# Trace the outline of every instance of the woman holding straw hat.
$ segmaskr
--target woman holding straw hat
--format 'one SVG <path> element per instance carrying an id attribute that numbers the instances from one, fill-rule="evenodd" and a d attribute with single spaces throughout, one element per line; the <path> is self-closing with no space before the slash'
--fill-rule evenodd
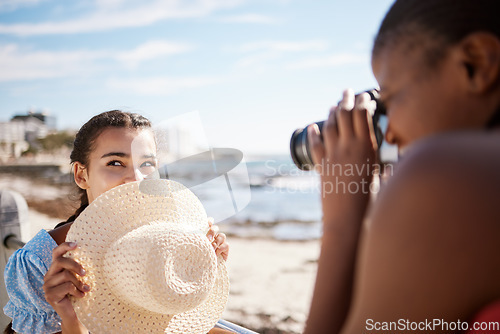
<path id="1" fill-rule="evenodd" d="M 381 100 L 387 109 L 388 125 L 385 137 L 388 142 L 400 146 L 401 160 L 373 203 L 369 203 L 370 193 L 323 191 L 323 239 L 314 294 L 305 333 L 392 333 L 427 332 L 444 333 L 469 331 L 476 332 L 480 323 L 483 330 L 476 333 L 498 333 L 500 321 L 500 212 L 499 208 L 500 188 L 500 6 L 499 0 L 396 0 L 382 22 L 372 52 L 372 69 L 380 87 Z M 360 185 L 371 180 L 373 173 L 370 169 L 376 157 L 368 108 L 373 108 L 366 95 L 355 101 L 353 92 L 347 91 L 339 106 L 333 107 L 320 139 L 318 126 L 308 128 L 314 158 L 324 184 L 338 181 Z M 333 165 L 366 167 L 370 173 L 336 175 L 328 172 Z M 485 319 L 486 315 L 496 327 L 485 328 L 488 322 L 478 322 L 473 319 Z"/>
<path id="2" fill-rule="evenodd" d="M 72 304 L 91 292 L 90 284 L 84 284 L 85 268 L 78 262 L 71 258 L 64 256 L 67 252 L 78 252 L 79 245 L 74 242 L 65 242 L 70 229 L 75 222 L 82 218 L 81 214 L 95 208 L 99 196 L 108 191 L 141 181 L 157 171 L 156 144 L 149 120 L 137 114 L 114 110 L 97 115 L 84 124 L 77 134 L 74 143 L 71 160 L 75 181 L 81 192 L 81 204 L 72 217 L 49 232 L 42 230 L 24 248 L 19 250 L 10 258 L 5 270 L 6 284 L 10 299 L 3 311 L 13 319 L 10 332 L 29 333 L 89 333 L 79 320 Z M 218 233 L 218 228 L 209 221 L 206 225 L 209 230 L 206 237 L 213 247 L 211 252 L 224 260 L 227 259 L 229 248 L 224 233 Z M 109 226 L 112 231 L 117 227 Z"/>

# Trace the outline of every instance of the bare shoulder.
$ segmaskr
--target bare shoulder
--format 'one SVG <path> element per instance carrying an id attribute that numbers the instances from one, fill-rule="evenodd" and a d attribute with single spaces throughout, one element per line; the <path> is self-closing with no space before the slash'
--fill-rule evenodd
<path id="1" fill-rule="evenodd" d="M 417 144 L 404 159 L 381 193 L 379 198 L 371 210 L 370 219 L 363 233 L 356 276 L 354 301 L 347 332 L 367 330 L 366 319 L 392 321 L 407 319 L 422 321 L 438 318 L 448 321 L 467 320 L 480 308 L 495 299 L 500 299 L 500 258 L 497 254 L 500 241 L 500 153 L 500 134 L 489 134 L 472 133 L 446 135 L 429 139 Z"/>
<path id="2" fill-rule="evenodd" d="M 466 132 L 464 133 L 454 133 L 436 136 L 418 142 L 413 148 L 409 150 L 408 155 L 402 160 L 400 171 L 404 173 L 403 177 L 420 176 L 422 167 L 427 172 L 431 172 L 430 176 L 437 175 L 446 179 L 447 175 L 455 176 L 455 173 L 463 173 L 476 172 L 469 175 L 462 175 L 478 179 L 480 179 L 491 174 L 496 174 L 500 165 L 500 132 Z M 485 176 L 479 172 L 487 173 Z M 500 177 L 495 179 L 500 182 Z"/>
<path id="3" fill-rule="evenodd" d="M 48 232 L 49 234 L 54 240 L 58 245 L 65 242 L 66 236 L 72 224 L 73 223 L 67 223 L 65 224 L 60 226 Z"/>
<path id="4" fill-rule="evenodd" d="M 409 151 L 397 168 L 393 178 L 389 181 L 387 186 L 388 190 L 381 193 L 381 204 L 399 199 L 402 195 L 408 200 L 412 201 L 414 207 L 424 207 L 434 208 L 436 202 L 442 205 L 453 204 L 457 211 L 477 212 L 480 207 L 489 207 L 494 208 L 495 218 L 499 218 L 496 208 L 500 193 L 500 133 L 460 133 L 435 136 L 418 143 Z"/>

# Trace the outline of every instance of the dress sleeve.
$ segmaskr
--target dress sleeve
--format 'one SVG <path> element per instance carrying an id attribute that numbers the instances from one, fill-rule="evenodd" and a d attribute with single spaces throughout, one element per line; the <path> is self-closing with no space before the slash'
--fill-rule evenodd
<path id="1" fill-rule="evenodd" d="M 32 240 L 23 248 L 18 250 L 10 257 L 5 269 L 4 275 L 6 287 L 9 296 L 9 300 L 4 309 L 4 313 L 8 316 L 12 318 L 12 328 L 18 333 L 55 333 L 61 331 L 60 318 L 50 304 L 46 301 L 43 289 L 44 276 L 50 265 L 47 261 L 47 250 L 50 254 L 53 247 L 43 242 Z M 33 245 L 37 248 L 34 252 Z M 45 253 L 38 254 L 41 250 Z"/>

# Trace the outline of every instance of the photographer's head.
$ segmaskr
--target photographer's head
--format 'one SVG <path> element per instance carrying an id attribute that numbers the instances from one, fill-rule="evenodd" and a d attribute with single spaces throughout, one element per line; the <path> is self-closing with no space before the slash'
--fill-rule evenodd
<path id="1" fill-rule="evenodd" d="M 497 17 L 500 10 L 500 0 L 397 0 L 390 9 L 381 25 L 374 44 L 372 56 L 372 67 L 381 89 L 381 100 L 386 105 L 389 123 L 386 135 L 387 141 L 403 147 L 425 136 L 451 130 L 484 128 L 498 110 L 500 105 L 500 22 Z"/>

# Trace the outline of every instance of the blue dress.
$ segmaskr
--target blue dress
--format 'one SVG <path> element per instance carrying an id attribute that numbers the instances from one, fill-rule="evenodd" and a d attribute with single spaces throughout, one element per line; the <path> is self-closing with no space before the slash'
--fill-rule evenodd
<path id="1" fill-rule="evenodd" d="M 9 300 L 4 309 L 4 313 L 12 319 L 12 329 L 18 333 L 56 333 L 61 331 L 61 320 L 59 316 L 48 302 L 46 301 L 43 289 L 44 277 L 50 266 L 52 261 L 52 251 L 57 245 L 47 231 L 41 230 L 22 248 L 16 251 L 9 259 L 5 269 L 4 275 L 7 292 L 9 296 Z"/>

